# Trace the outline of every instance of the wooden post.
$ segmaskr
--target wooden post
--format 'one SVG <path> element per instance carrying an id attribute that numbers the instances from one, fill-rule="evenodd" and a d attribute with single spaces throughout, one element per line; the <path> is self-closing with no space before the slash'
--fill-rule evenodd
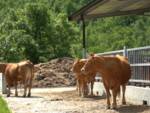
<path id="1" fill-rule="evenodd" d="M 84 16 L 82 15 L 81 14 L 82 22 L 82 31 L 83 35 L 82 33 L 83 38 L 82 42 L 83 48 L 83 58 L 86 58 L 86 43 L 85 30 L 86 27 L 85 24 Z"/>
<path id="2" fill-rule="evenodd" d="M 6 82 L 5 77 L 2 73 L 2 93 L 5 94 L 7 93 Z"/>

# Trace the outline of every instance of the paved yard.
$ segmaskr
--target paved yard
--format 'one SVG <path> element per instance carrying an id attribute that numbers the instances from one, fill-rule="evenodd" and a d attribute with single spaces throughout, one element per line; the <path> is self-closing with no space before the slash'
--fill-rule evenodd
<path id="1" fill-rule="evenodd" d="M 33 89 L 32 92 L 32 97 L 30 98 L 14 97 L 13 93 L 12 96 L 8 98 L 4 95 L 5 100 L 7 101 L 10 108 L 12 109 L 13 113 L 150 113 L 150 107 L 137 105 L 132 105 L 128 103 L 128 104 L 124 106 L 120 105 L 120 102 L 118 102 L 118 109 L 116 110 L 107 110 L 105 109 L 106 101 L 104 97 L 96 97 L 80 98 L 77 94 L 75 90 L 75 88 L 71 87 L 69 88 L 53 88 Z M 20 91 L 19 92 L 21 96 L 23 89 Z"/>

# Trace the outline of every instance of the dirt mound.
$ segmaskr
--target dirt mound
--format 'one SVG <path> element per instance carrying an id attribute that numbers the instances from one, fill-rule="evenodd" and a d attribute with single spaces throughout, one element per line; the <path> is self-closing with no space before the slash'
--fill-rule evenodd
<path id="1" fill-rule="evenodd" d="M 71 68 L 73 63 L 73 59 L 72 58 L 64 57 L 65 58 L 60 58 L 54 59 L 46 63 L 42 63 L 35 65 L 36 70 L 35 75 L 35 79 L 33 83 L 33 87 L 58 87 L 67 86 L 71 86 L 75 85 L 76 79 L 75 81 L 75 77 L 73 73 L 72 71 L 71 73 Z"/>

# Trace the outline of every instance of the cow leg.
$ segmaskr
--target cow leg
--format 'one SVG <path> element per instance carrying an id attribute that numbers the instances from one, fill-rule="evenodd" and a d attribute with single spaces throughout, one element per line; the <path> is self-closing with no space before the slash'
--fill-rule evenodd
<path id="1" fill-rule="evenodd" d="M 29 91 L 27 96 L 30 97 L 31 95 L 31 86 L 29 86 Z"/>
<path id="2" fill-rule="evenodd" d="M 122 104 L 125 105 L 126 104 L 125 93 L 126 88 L 126 84 L 122 85 Z"/>
<path id="3" fill-rule="evenodd" d="M 88 85 L 85 81 L 84 86 L 84 96 L 87 96 L 89 91 L 88 86 Z"/>
<path id="4" fill-rule="evenodd" d="M 81 84 L 81 97 L 85 97 L 86 91 L 86 87 L 85 82 L 82 81 Z"/>
<path id="5" fill-rule="evenodd" d="M 91 94 L 93 97 L 93 88 L 94 82 L 92 80 L 91 85 Z"/>
<path id="6" fill-rule="evenodd" d="M 117 105 L 116 99 L 118 90 L 118 88 L 113 88 L 115 89 L 112 89 L 113 100 L 112 107 L 114 109 L 116 109 Z"/>
<path id="7" fill-rule="evenodd" d="M 32 82 L 30 82 L 28 95 L 26 96 L 30 97 L 31 95 L 31 94 Z"/>
<path id="8" fill-rule="evenodd" d="M 88 95 L 89 92 L 88 85 L 86 81 L 84 81 L 83 84 L 83 93 L 84 97 Z"/>
<path id="9" fill-rule="evenodd" d="M 85 82 L 83 85 L 83 92 L 84 98 L 87 94 L 87 86 Z"/>
<path id="10" fill-rule="evenodd" d="M 86 96 L 83 94 L 85 93 L 84 90 L 84 83 L 82 83 L 81 86 L 81 97 L 82 97 Z"/>
<path id="11" fill-rule="evenodd" d="M 79 93 L 79 82 L 80 81 L 76 80 L 76 89 Z"/>
<path id="12" fill-rule="evenodd" d="M 17 98 L 18 94 L 17 87 L 17 82 L 14 82 L 15 86 L 15 95 Z"/>
<path id="13" fill-rule="evenodd" d="M 76 90 L 77 90 L 79 96 L 81 96 L 80 89 L 81 91 L 80 86 L 79 80 L 76 80 L 77 85 L 75 86 L 77 86 Z"/>
<path id="14" fill-rule="evenodd" d="M 25 85 L 24 83 L 24 93 L 23 97 L 26 97 L 27 87 L 26 83 Z"/>
<path id="15" fill-rule="evenodd" d="M 81 82 L 82 81 L 78 80 L 78 94 L 80 97 L 82 93 L 82 89 L 81 91 L 82 88 L 80 87 L 82 87 Z"/>
<path id="16" fill-rule="evenodd" d="M 110 109 L 110 92 L 108 86 L 104 83 L 106 82 L 103 82 L 106 92 L 107 104 L 107 109 Z"/>
<path id="17" fill-rule="evenodd" d="M 7 97 L 10 97 L 10 86 L 8 85 Z"/>

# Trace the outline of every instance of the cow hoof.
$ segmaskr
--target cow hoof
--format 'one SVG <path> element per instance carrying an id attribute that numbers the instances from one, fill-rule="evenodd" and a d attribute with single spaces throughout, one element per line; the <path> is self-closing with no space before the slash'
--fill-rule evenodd
<path id="1" fill-rule="evenodd" d="M 80 96 L 81 96 L 81 93 L 77 94 Z"/>
<path id="2" fill-rule="evenodd" d="M 122 101 L 122 105 L 126 105 L 126 104 L 125 100 L 123 103 Z"/>
<path id="3" fill-rule="evenodd" d="M 10 97 L 10 95 L 7 95 L 7 97 Z"/>
<path id="4" fill-rule="evenodd" d="M 94 96 L 93 92 L 92 94 L 91 92 L 90 96 Z"/>
<path id="5" fill-rule="evenodd" d="M 110 109 L 110 106 L 107 106 L 106 109 Z"/>
<path id="6" fill-rule="evenodd" d="M 18 97 L 18 94 L 15 94 L 15 97 Z"/>
<path id="7" fill-rule="evenodd" d="M 112 109 L 115 110 L 116 110 L 117 107 L 116 106 L 112 106 Z"/>
<path id="8" fill-rule="evenodd" d="M 86 95 L 85 94 L 81 94 L 81 96 L 83 99 Z"/>
<path id="9" fill-rule="evenodd" d="M 26 96 L 31 97 L 31 94 L 30 93 Z"/>
<path id="10" fill-rule="evenodd" d="M 26 96 L 27 95 L 23 95 L 24 99 Z"/>
<path id="11" fill-rule="evenodd" d="M 84 98 L 86 96 L 83 95 L 80 97 Z"/>
<path id="12" fill-rule="evenodd" d="M 112 107 L 113 110 L 117 110 L 117 108 L 116 107 Z"/>

